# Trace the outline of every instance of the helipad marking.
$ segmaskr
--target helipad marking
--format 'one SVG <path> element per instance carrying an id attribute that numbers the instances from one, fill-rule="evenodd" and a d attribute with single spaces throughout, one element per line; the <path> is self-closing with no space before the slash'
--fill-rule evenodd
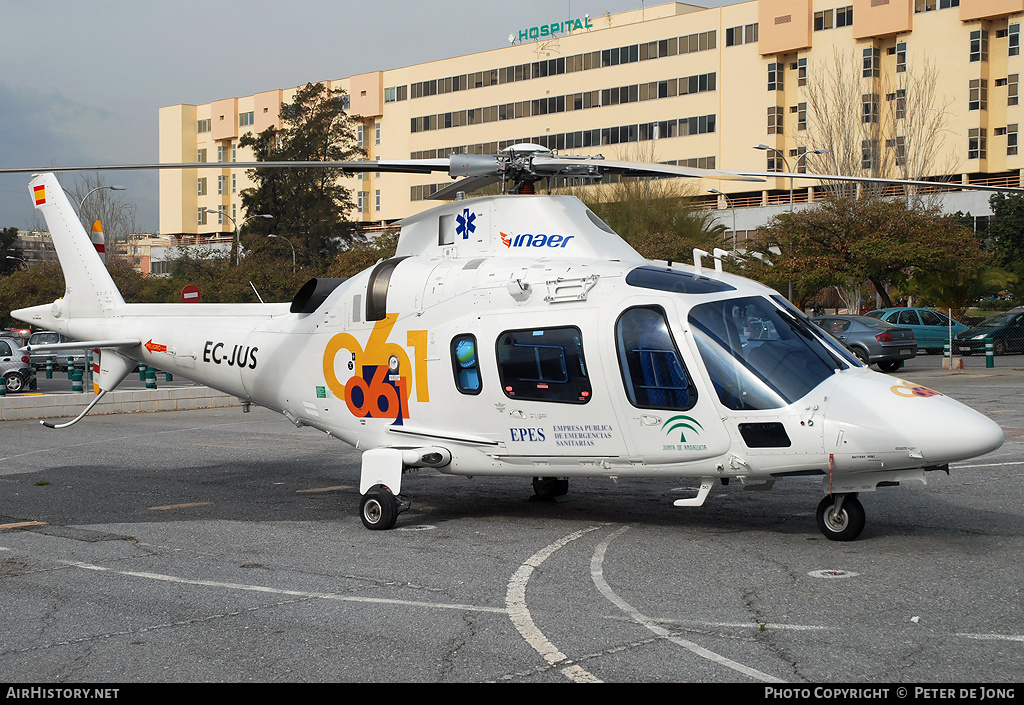
<path id="1" fill-rule="evenodd" d="M 297 490 L 296 493 L 315 493 L 328 492 L 342 490 L 349 490 L 355 487 L 351 485 L 343 485 L 341 486 L 334 486 L 328 487 Z"/>
<path id="2" fill-rule="evenodd" d="M 628 615 L 635 621 L 656 634 L 688 650 L 697 655 L 760 681 L 776 683 L 784 683 L 785 681 L 742 664 L 704 648 L 692 642 L 673 635 L 670 631 L 656 624 L 654 620 L 642 614 L 618 596 L 603 578 L 603 562 L 606 551 L 611 542 L 631 527 L 627 526 L 614 532 L 596 547 L 591 562 L 591 573 L 592 579 L 599 591 L 611 602 Z"/>
<path id="3" fill-rule="evenodd" d="M 508 613 L 506 609 L 455 603 L 437 603 L 380 598 L 360 597 L 330 593 L 290 590 L 247 584 L 205 580 L 188 579 L 157 573 L 117 570 L 93 564 L 71 561 L 61 561 L 66 564 L 81 569 L 178 584 L 220 588 L 252 592 L 323 599 L 357 603 L 382 604 L 504 614 Z"/>
<path id="4" fill-rule="evenodd" d="M 153 511 L 163 511 L 175 509 L 188 508 L 213 505 L 213 502 L 199 502 L 195 503 L 188 503 L 150 507 L 147 509 Z"/>
<path id="5" fill-rule="evenodd" d="M 42 526 L 47 524 L 45 522 L 33 521 L 26 521 L 24 522 L 19 522 L 7 524 L 0 525 L 0 530 L 20 528 L 34 526 Z"/>
<path id="6" fill-rule="evenodd" d="M 506 597 L 506 606 L 508 614 L 516 628 L 527 642 L 552 666 L 567 664 L 561 671 L 566 677 L 575 682 L 601 682 L 600 680 L 570 660 L 551 643 L 535 624 L 526 605 L 525 596 L 527 585 L 534 571 L 555 552 L 569 543 L 600 527 L 595 526 L 570 534 L 542 549 L 525 561 L 512 577 L 508 585 Z"/>

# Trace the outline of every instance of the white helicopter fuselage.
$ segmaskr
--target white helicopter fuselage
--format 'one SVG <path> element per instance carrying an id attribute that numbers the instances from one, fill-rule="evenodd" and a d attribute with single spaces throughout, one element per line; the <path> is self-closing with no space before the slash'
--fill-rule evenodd
<path id="1" fill-rule="evenodd" d="M 139 345 L 101 351 L 99 387 L 112 389 L 136 362 L 167 370 L 283 414 L 294 423 L 319 429 L 364 451 L 361 493 L 380 484 L 398 496 L 405 468 L 427 465 L 450 474 L 542 477 L 605 476 L 672 476 L 700 478 L 700 495 L 676 504 L 701 504 L 714 479 L 771 482 L 792 475 L 822 475 L 830 492 L 853 493 L 907 480 L 924 481 L 925 471 L 991 451 L 1003 442 L 1002 430 L 986 416 L 931 390 L 865 368 L 771 289 L 741 277 L 693 266 L 645 261 L 575 198 L 519 195 L 460 200 L 404 220 L 396 256 L 348 280 L 312 282 L 289 304 L 125 304 L 114 297 L 101 306 L 81 307 L 86 280 L 70 281 L 66 299 L 14 313 L 19 319 L 84 340 L 137 340 Z M 54 234 L 66 274 L 70 264 Z"/>

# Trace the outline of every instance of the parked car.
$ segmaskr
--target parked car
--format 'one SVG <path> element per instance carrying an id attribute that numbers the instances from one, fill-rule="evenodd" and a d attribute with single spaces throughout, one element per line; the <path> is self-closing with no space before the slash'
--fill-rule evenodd
<path id="1" fill-rule="evenodd" d="M 7 337 L 0 337 L 0 373 L 7 392 L 13 393 L 33 388 L 35 379 L 35 368 L 31 365 L 28 353 L 21 348 L 21 341 L 15 338 Z"/>
<path id="2" fill-rule="evenodd" d="M 930 354 L 939 354 L 943 352 L 945 345 L 950 342 L 950 327 L 954 336 L 962 331 L 967 330 L 968 326 L 951 319 L 946 315 L 927 308 L 914 308 L 901 307 L 871 310 L 863 315 L 879 319 L 899 326 L 909 328 L 913 331 L 918 344 L 919 351 L 924 350 Z"/>
<path id="3" fill-rule="evenodd" d="M 977 325 L 956 335 L 954 339 L 954 352 L 959 355 L 984 354 L 986 350 L 986 343 L 992 341 L 995 355 L 1024 352 L 1024 306 L 1014 308 L 986 319 Z"/>
<path id="4" fill-rule="evenodd" d="M 85 358 L 88 351 L 84 348 L 77 348 L 73 349 L 62 350 L 58 352 L 30 351 L 31 364 L 38 370 L 45 369 L 48 357 L 53 357 L 53 370 L 58 371 L 66 371 L 69 357 L 73 360 L 73 364 L 80 364 Z M 37 331 L 30 336 L 28 342 L 29 346 L 38 345 L 75 342 L 75 340 L 57 332 L 51 331 Z"/>
<path id="5" fill-rule="evenodd" d="M 865 365 L 876 364 L 882 372 L 893 372 L 901 368 L 905 360 L 911 359 L 916 356 L 918 345 L 913 332 L 908 328 L 901 327 L 871 317 L 852 315 L 815 317 L 811 320 L 841 342 Z"/>
<path id="6" fill-rule="evenodd" d="M 25 328 L 14 328 L 12 329 L 0 329 L 0 337 L 14 338 L 19 341 L 19 346 L 24 346 L 27 342 L 32 332 L 31 329 Z"/>

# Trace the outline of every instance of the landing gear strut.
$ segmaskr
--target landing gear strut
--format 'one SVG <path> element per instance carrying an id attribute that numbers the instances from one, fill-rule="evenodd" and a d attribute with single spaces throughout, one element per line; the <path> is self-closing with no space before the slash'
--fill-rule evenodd
<path id="1" fill-rule="evenodd" d="M 859 536 L 865 525 L 865 512 L 855 493 L 829 495 L 823 498 L 817 507 L 816 516 L 819 529 L 829 540 L 840 541 L 851 541 Z"/>

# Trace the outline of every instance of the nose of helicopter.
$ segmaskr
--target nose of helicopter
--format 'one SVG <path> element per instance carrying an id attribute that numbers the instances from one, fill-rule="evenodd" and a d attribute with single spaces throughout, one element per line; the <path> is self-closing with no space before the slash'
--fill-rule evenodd
<path id="1" fill-rule="evenodd" d="M 1004 440 L 1002 428 L 988 417 L 955 400 L 927 387 L 873 372 L 858 370 L 845 375 L 829 397 L 826 425 L 826 448 L 834 438 L 836 452 L 855 453 L 875 453 L 888 458 L 886 465 L 891 467 L 895 457 L 903 456 L 907 461 L 897 463 L 907 467 L 945 464 L 979 456 L 999 448 Z"/>

